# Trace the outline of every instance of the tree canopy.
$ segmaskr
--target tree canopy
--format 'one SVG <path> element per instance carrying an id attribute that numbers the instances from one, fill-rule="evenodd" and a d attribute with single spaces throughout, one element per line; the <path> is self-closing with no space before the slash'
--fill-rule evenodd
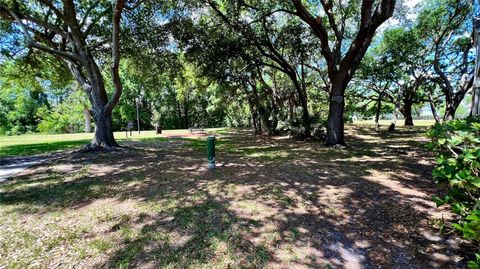
<path id="1" fill-rule="evenodd" d="M 344 144 L 343 123 L 356 118 L 404 116 L 406 125 L 413 125 L 415 116 L 426 110 L 437 120 L 451 120 L 459 109 L 461 114 L 469 113 L 462 102 L 468 102 L 473 83 L 474 58 L 471 17 L 474 5 L 472 1 L 430 0 L 413 5 L 403 1 L 351 1 L 338 3 L 330 1 L 233 1 L 211 0 L 155 1 L 77 1 L 73 0 L 43 1 L 2 0 L 0 5 L 1 69 L 0 86 L 2 90 L 1 133 L 8 134 L 31 132 L 79 132 L 92 118 L 97 133 L 92 145 L 116 146 L 111 133 L 123 129 L 136 118 L 136 106 L 139 106 L 141 129 L 148 129 L 160 125 L 165 128 L 214 127 L 222 126 L 251 127 L 256 134 L 289 134 L 302 139 L 310 137 L 323 140 L 329 145 Z M 28 96 L 29 102 L 15 101 Z"/>

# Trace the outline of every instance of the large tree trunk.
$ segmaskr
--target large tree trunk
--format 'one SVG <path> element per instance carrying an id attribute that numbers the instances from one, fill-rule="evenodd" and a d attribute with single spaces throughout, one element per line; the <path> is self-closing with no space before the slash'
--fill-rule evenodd
<path id="1" fill-rule="evenodd" d="M 257 130 L 256 134 L 261 135 L 263 132 L 261 120 L 257 112 L 257 118 L 256 116 L 257 124 Z"/>
<path id="2" fill-rule="evenodd" d="M 297 90 L 299 97 L 300 102 L 302 109 L 302 120 L 303 126 L 305 129 L 305 136 L 310 138 L 311 134 L 311 122 L 309 113 L 308 108 L 308 103 L 307 99 L 306 94 L 307 93 L 303 92 L 302 88 L 297 88 Z"/>
<path id="3" fill-rule="evenodd" d="M 119 146 L 114 138 L 111 118 L 111 114 L 101 113 L 94 116 L 95 124 L 95 130 L 94 137 L 90 144 L 86 148 L 92 148 L 101 147 L 106 148 L 117 147 Z"/>
<path id="4" fill-rule="evenodd" d="M 274 135 L 275 131 L 273 128 L 272 122 L 270 119 L 270 113 L 266 112 L 268 111 L 262 107 L 260 110 L 260 118 L 267 130 L 267 134 L 270 135 Z"/>
<path id="5" fill-rule="evenodd" d="M 255 110 L 253 113 L 252 111 L 252 122 L 255 136 L 256 135 L 262 134 L 261 123 L 259 123 L 258 114 Z"/>
<path id="6" fill-rule="evenodd" d="M 262 130 L 261 123 L 259 117 L 258 108 L 256 107 L 256 103 L 253 99 L 249 92 L 247 91 L 246 86 L 244 88 L 245 92 L 248 102 L 250 108 L 252 125 L 254 132 L 255 135 L 259 135 L 262 134 Z"/>
<path id="7" fill-rule="evenodd" d="M 446 103 L 446 108 L 445 113 L 443 119 L 445 121 L 449 121 L 454 119 L 455 117 L 455 113 L 458 106 L 452 101 Z"/>
<path id="8" fill-rule="evenodd" d="M 345 144 L 344 137 L 344 107 L 345 105 L 343 91 L 344 90 L 339 87 L 332 86 L 332 90 L 330 95 L 329 110 L 327 127 L 326 144 L 329 145 Z"/>
<path id="9" fill-rule="evenodd" d="M 120 147 L 117 143 L 114 138 L 111 116 L 111 110 L 109 111 L 106 110 L 106 106 L 108 101 L 104 87 L 103 81 L 103 77 L 98 75 L 96 89 L 92 89 L 93 92 L 99 92 L 100 94 L 92 95 L 92 114 L 95 125 L 94 133 L 94 137 L 90 143 L 86 145 L 85 149 L 107 148 L 116 147 Z M 98 72 L 100 72 L 97 68 Z"/>
<path id="10" fill-rule="evenodd" d="M 85 126 L 85 133 L 90 133 L 92 132 L 91 117 L 89 110 L 85 107 L 84 106 L 83 111 Z"/>
<path id="11" fill-rule="evenodd" d="M 405 118 L 404 125 L 407 126 L 414 126 L 412 114 L 412 105 L 413 105 L 410 101 L 406 101 L 404 104 L 404 108 L 403 113 Z"/>
<path id="12" fill-rule="evenodd" d="M 257 110 L 253 104 L 250 104 L 250 107 L 252 119 L 252 123 L 255 135 L 260 135 L 262 134 L 262 130 L 261 121 L 259 117 L 259 114 Z"/>
<path id="13" fill-rule="evenodd" d="M 117 0 L 114 7 L 112 22 L 112 64 L 111 68 L 114 91 L 110 99 L 108 99 L 107 94 L 105 90 L 103 77 L 93 57 L 88 50 L 85 50 L 88 62 L 88 69 L 90 73 L 90 78 L 92 94 L 91 96 L 94 121 L 95 119 L 95 132 L 93 140 L 86 148 L 104 148 L 119 147 L 114 138 L 111 116 L 113 108 L 118 102 L 122 93 L 122 86 L 119 74 L 120 54 L 120 26 L 121 14 L 126 0 Z M 70 5 L 70 9 L 74 9 L 74 7 Z"/>
<path id="14" fill-rule="evenodd" d="M 112 80 L 114 88 L 112 96 L 108 99 L 102 75 L 88 45 L 89 32 L 96 23 L 89 11 L 96 6 L 95 2 L 82 12 L 84 17 L 82 21 L 78 21 L 77 10 L 82 10 L 78 1 L 64 0 L 62 9 L 48 1 L 38 1 L 36 9 L 44 10 L 50 15 L 55 14 L 56 20 L 49 20 L 47 15 L 43 20 L 36 16 L 28 16 L 20 15 L 4 6 L 0 5 L 0 17 L 16 21 L 19 25 L 26 39 L 28 46 L 50 54 L 57 58 L 72 74 L 86 92 L 92 107 L 92 112 L 96 125 L 94 138 L 86 148 L 109 147 L 118 146 L 114 139 L 111 121 L 111 114 L 113 109 L 119 101 L 122 91 L 121 81 L 119 75 L 120 49 L 120 26 L 121 14 L 125 4 L 125 0 L 115 0 L 112 19 L 112 40 L 111 44 L 112 56 Z M 88 28 L 84 23 L 92 21 Z M 8 11 L 6 18 L 3 11 Z M 85 31 L 81 28 L 90 29 Z"/>

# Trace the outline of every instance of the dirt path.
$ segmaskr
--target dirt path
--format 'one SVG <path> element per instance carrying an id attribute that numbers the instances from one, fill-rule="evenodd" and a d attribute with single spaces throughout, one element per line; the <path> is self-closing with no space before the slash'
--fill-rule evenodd
<path id="1" fill-rule="evenodd" d="M 452 235 L 444 236 L 438 233 L 439 219 L 450 217 L 446 209 L 437 209 L 430 197 L 439 193 L 431 179 L 432 157 L 424 149 L 423 129 L 402 129 L 395 135 L 377 134 L 371 129 L 349 127 L 348 140 L 352 143 L 344 149 L 327 148 L 317 143 L 293 141 L 284 137 L 271 138 L 254 136 L 246 132 L 223 133 L 217 142 L 217 158 L 221 166 L 213 171 L 206 170 L 205 141 L 188 141 L 182 140 L 138 142 L 129 144 L 130 148 L 107 155 L 73 155 L 50 162 L 46 165 L 25 171 L 13 181 L 0 185 L 0 217 L 7 221 L 0 222 L 0 237 L 6 242 L 0 250 L 0 267 L 15 264 L 21 267 L 50 267 L 58 265 L 85 268 L 97 267 L 168 268 L 461 268 L 465 265 L 462 255 L 461 240 Z"/>

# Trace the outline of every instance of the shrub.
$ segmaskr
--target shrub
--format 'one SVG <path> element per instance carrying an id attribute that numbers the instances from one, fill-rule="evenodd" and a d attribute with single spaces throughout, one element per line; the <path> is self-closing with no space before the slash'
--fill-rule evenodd
<path id="1" fill-rule="evenodd" d="M 468 262 L 468 268 L 480 268 L 480 252 L 478 252 L 478 245 L 480 242 L 480 117 L 472 117 L 462 120 L 455 120 L 433 126 L 428 135 L 432 140 L 428 147 L 438 153 L 437 164 L 433 172 L 433 176 L 437 183 L 448 186 L 448 193 L 443 197 L 433 197 L 438 206 L 448 204 L 457 217 L 452 223 L 453 227 L 462 234 L 464 238 L 473 242 L 477 245 L 475 260 Z"/>

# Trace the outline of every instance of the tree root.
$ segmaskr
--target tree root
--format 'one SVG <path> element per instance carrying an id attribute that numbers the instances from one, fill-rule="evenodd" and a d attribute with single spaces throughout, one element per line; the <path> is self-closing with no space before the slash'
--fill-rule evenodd
<path id="1" fill-rule="evenodd" d="M 104 153 L 112 152 L 117 150 L 122 147 L 117 144 L 118 145 L 111 145 L 92 143 L 90 143 L 86 145 L 79 151 L 82 153 L 91 153 L 106 152 Z"/>

